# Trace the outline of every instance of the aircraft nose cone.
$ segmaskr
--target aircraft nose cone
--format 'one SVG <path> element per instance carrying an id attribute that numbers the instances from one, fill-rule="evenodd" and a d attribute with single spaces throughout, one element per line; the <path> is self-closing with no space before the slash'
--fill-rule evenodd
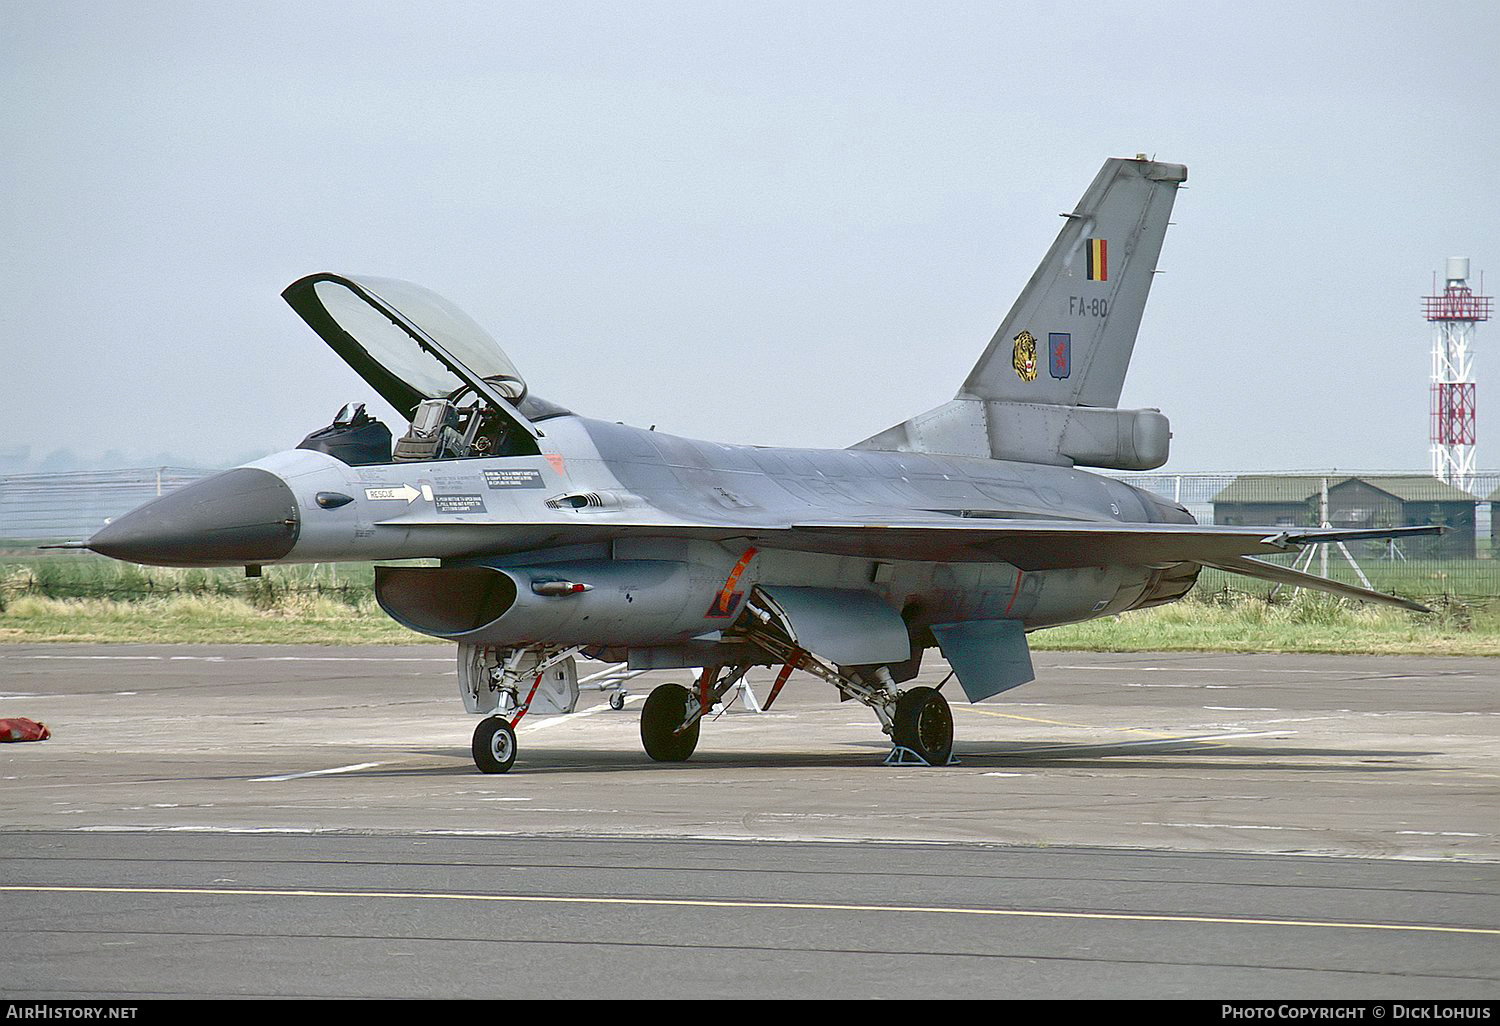
<path id="1" fill-rule="evenodd" d="M 266 470 L 239 468 L 206 478 L 156 499 L 112 521 L 87 541 L 88 549 L 125 561 L 166 566 L 221 566 L 270 562 L 287 555 L 295 544 L 301 523 L 294 494 L 282 479 Z"/>

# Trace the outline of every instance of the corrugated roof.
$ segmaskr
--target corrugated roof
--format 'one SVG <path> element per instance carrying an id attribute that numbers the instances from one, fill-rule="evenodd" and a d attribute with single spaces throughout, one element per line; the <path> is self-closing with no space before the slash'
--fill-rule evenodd
<path id="1" fill-rule="evenodd" d="M 1431 476 L 1414 475 L 1410 476 L 1361 476 L 1349 478 L 1345 481 L 1360 480 L 1405 502 L 1478 502 L 1478 497 Z M 1330 488 L 1334 487 L 1330 481 Z"/>
<path id="2" fill-rule="evenodd" d="M 1298 475 L 1240 475 L 1210 500 L 1214 503 L 1296 503 L 1308 501 L 1321 491 L 1323 475 L 1306 476 Z M 1328 478 L 1330 488 L 1349 478 L 1340 476 Z"/>
<path id="3" fill-rule="evenodd" d="M 1321 490 L 1325 475 L 1241 475 L 1210 499 L 1214 503 L 1242 503 L 1283 504 L 1315 501 Z M 1358 480 L 1387 493 L 1403 502 L 1478 502 L 1478 497 L 1430 476 L 1421 475 L 1382 476 L 1339 475 L 1326 477 L 1330 491 L 1340 486 Z M 1500 488 L 1490 498 L 1500 502 Z"/>

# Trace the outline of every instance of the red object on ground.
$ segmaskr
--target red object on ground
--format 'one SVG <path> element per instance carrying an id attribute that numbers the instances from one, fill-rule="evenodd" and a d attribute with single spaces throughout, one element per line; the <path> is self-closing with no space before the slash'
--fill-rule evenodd
<path id="1" fill-rule="evenodd" d="M 24 718 L 0 719 L 0 742 L 41 741 L 50 738 L 50 731 L 44 724 Z"/>

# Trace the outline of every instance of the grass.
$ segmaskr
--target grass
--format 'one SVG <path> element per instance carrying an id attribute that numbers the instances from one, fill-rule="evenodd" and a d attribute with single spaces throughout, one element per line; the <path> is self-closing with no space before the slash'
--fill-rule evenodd
<path id="1" fill-rule="evenodd" d="M 373 574 L 370 565 L 266 568 L 264 577 L 246 580 L 240 570 L 187 570 L 144 568 L 90 557 L 68 556 L 0 563 L 0 642 L 390 644 L 439 643 L 395 625 L 377 608 L 371 589 Z M 1037 650 L 1302 652 L 1500 656 L 1500 600 L 1472 603 L 1440 601 L 1431 615 L 1348 602 L 1306 591 L 1267 602 L 1263 597 L 1206 588 L 1205 583 L 1181 603 L 1033 633 L 1030 644 Z"/>
<path id="2" fill-rule="evenodd" d="M 1483 656 L 1500 656 L 1500 603 L 1437 602 L 1431 615 L 1353 602 L 1306 591 L 1270 603 L 1262 597 L 1227 592 L 1195 593 L 1178 603 L 1030 634 L 1031 647 L 1040 650 L 1136 651 L 1206 651 Z"/>
<path id="3" fill-rule="evenodd" d="M 107 598 L 130 600 L 171 595 L 241 597 L 260 602 L 274 601 L 281 593 L 302 592 L 345 599 L 352 604 L 372 595 L 373 563 L 299 565 L 267 567 L 260 578 L 246 579 L 241 568 L 176 568 L 148 567 L 121 562 L 86 553 L 0 560 L 0 603 L 17 596 L 36 595 L 52 598 Z"/>
<path id="4" fill-rule="evenodd" d="M 329 645 L 434 643 L 438 640 L 413 633 L 390 621 L 372 599 L 355 604 L 323 597 L 293 594 L 266 606 L 242 598 L 217 595 L 168 595 L 126 601 L 103 598 L 63 599 L 29 595 L 8 601 L 0 616 L 0 642 L 62 642 L 188 644 L 318 644 Z"/>
<path id="5" fill-rule="evenodd" d="M 246 579 L 240 569 L 185 569 L 145 567 L 84 555 L 0 562 L 0 642 L 196 643 L 381 644 L 437 642 L 396 625 L 378 607 L 373 596 L 372 564 L 266 567 L 263 577 Z"/>

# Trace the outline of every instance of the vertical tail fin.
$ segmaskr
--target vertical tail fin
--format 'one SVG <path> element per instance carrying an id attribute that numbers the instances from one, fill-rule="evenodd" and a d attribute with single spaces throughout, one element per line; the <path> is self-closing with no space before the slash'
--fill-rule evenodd
<path id="1" fill-rule="evenodd" d="M 1186 180 L 1186 167 L 1139 158 L 1107 160 L 1044 258 L 952 402 L 896 426 L 858 444 L 856 448 L 927 452 L 1126 469 L 1150 469 L 1166 462 L 1170 429 L 1160 412 L 1116 410 L 1178 186 Z"/>
<path id="2" fill-rule="evenodd" d="M 959 392 L 959 397 L 1015 402 L 1112 407 L 1117 406 L 1178 186 L 1186 179 L 1186 167 L 1143 160 L 1109 159 L 1105 163 L 1058 236 Z M 1023 364 L 1031 346 L 1035 348 L 1034 364 L 1029 371 Z"/>

